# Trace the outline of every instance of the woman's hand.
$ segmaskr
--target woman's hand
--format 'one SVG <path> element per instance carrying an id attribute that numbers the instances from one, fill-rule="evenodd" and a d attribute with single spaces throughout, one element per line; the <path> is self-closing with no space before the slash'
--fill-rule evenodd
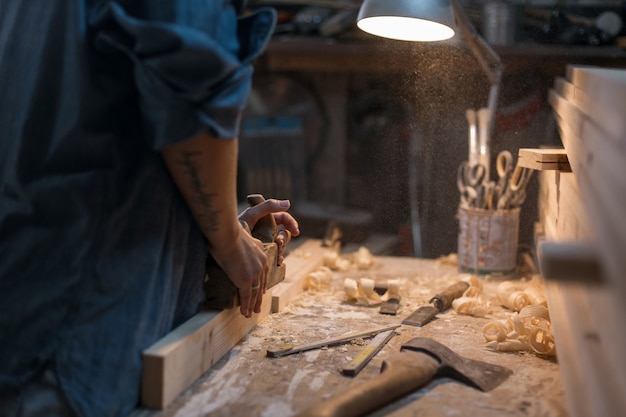
<path id="1" fill-rule="evenodd" d="M 293 236 L 297 236 L 300 234 L 298 222 L 292 215 L 286 212 L 290 207 L 290 201 L 286 200 L 268 199 L 261 203 L 252 207 L 246 208 L 238 217 L 241 222 L 245 222 L 251 230 L 253 229 L 257 222 L 268 214 L 272 214 L 278 227 L 278 231 L 275 240 L 278 248 L 277 259 L 277 265 L 281 265 L 284 259 L 284 253 L 287 245 Z"/>
<path id="2" fill-rule="evenodd" d="M 248 318 L 252 316 L 252 312 L 260 314 L 263 295 L 266 289 L 269 267 L 263 245 L 261 241 L 251 236 L 243 227 L 236 225 L 237 231 L 233 241 L 216 246 L 210 251 L 213 257 L 224 270 L 237 289 L 239 294 L 241 314 Z M 298 222 L 287 211 L 291 203 L 287 200 L 269 199 L 255 206 L 245 209 L 238 217 L 239 221 L 248 225 L 251 230 L 260 219 L 269 214 L 273 215 L 277 224 L 278 232 L 275 239 L 278 249 L 277 263 L 282 264 L 285 249 L 292 236 L 299 236 Z"/>
<path id="3" fill-rule="evenodd" d="M 263 245 L 261 241 L 253 237 L 238 224 L 233 225 L 237 230 L 233 239 L 220 245 L 216 245 L 210 250 L 210 254 L 221 267 L 233 283 L 239 293 L 240 307 L 241 314 L 248 318 L 252 316 L 252 312 L 260 313 L 263 294 L 266 286 L 269 268 L 266 254 L 263 250 Z"/>

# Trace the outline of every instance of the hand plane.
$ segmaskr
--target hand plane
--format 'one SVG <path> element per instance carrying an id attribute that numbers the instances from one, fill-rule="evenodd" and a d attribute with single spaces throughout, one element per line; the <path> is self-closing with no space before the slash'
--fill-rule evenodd
<path id="1" fill-rule="evenodd" d="M 209 309 L 227 309 L 239 306 L 240 303 L 237 289 L 224 271 L 210 255 L 206 263 L 206 273 L 204 283 L 205 292 L 207 297 L 205 307 Z M 263 249 L 267 256 L 269 268 L 266 288 L 270 288 L 283 281 L 285 277 L 286 268 L 284 264 L 278 265 L 277 261 L 278 249 L 277 245 L 274 241 L 277 235 L 277 226 L 272 214 L 268 214 L 257 221 L 252 230 L 248 230 L 252 236 L 260 240 L 263 244 Z M 250 206 L 255 206 L 265 201 L 264 197 L 260 194 L 252 194 L 247 196 L 247 201 Z"/>

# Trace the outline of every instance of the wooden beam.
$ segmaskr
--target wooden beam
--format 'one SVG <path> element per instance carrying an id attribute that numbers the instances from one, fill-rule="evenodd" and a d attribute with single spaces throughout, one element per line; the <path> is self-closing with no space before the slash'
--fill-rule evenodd
<path id="1" fill-rule="evenodd" d="M 626 129 L 626 120 L 620 112 L 620 108 L 602 101 L 595 92 L 588 92 L 578 87 L 562 78 L 557 78 L 555 82 L 554 89 L 559 95 L 574 105 L 583 113 L 606 131 L 609 136 L 618 140 L 621 138 Z"/>
<path id="2" fill-rule="evenodd" d="M 142 407 L 161 409 L 166 407 L 181 393 L 190 386 L 236 344 L 263 319 L 269 315 L 272 295 L 270 288 L 263 297 L 262 312 L 248 319 L 241 315 L 238 307 L 224 310 L 212 310 L 202 311 L 174 330 L 143 352 L 141 403 Z"/>
<path id="3" fill-rule="evenodd" d="M 558 79 L 549 95 L 549 101 L 554 111 L 562 141 L 566 150 L 587 216 L 589 234 L 602 271 L 603 285 L 590 284 L 586 282 L 556 282 L 548 279 L 546 289 L 551 318 L 554 325 L 557 350 L 572 416 L 611 416 L 621 414 L 626 408 L 626 401 L 622 393 L 626 391 L 626 363 L 622 359 L 626 344 L 626 334 L 623 330 L 623 323 L 626 316 L 626 306 L 623 302 L 626 292 L 626 284 L 623 279 L 626 262 L 623 249 L 626 245 L 626 225 L 623 220 L 626 203 L 626 140 L 623 115 L 626 110 L 626 71 L 584 67 L 568 67 L 568 81 Z M 563 231 L 576 237 L 573 228 L 561 229 L 559 224 L 563 218 L 561 197 L 573 197 L 563 186 L 557 190 L 557 213 L 543 218 L 555 217 L 549 233 L 558 238 Z M 585 275 L 597 275 L 593 267 Z M 569 246 L 570 255 L 580 258 Z M 567 274 L 581 274 L 581 270 Z"/>
<path id="4" fill-rule="evenodd" d="M 309 239 L 288 255 L 284 262 L 287 269 L 287 273 L 285 279 L 273 288 L 272 306 L 271 311 L 273 313 L 279 312 L 288 304 L 304 291 L 307 275 L 323 266 L 325 254 L 329 252 L 339 252 L 339 245 L 338 241 L 333 247 L 328 247 L 322 246 L 322 241 L 315 239 Z"/>
<path id="5" fill-rule="evenodd" d="M 262 312 L 248 319 L 241 315 L 238 307 L 228 309 L 202 311 L 171 332 L 144 351 L 142 356 L 143 362 L 141 396 L 141 407 L 163 409 L 208 370 L 231 349 L 262 320 L 268 316 L 271 311 L 278 311 L 303 291 L 306 277 L 309 273 L 321 267 L 324 261 L 324 254 L 328 251 L 338 251 L 338 244 L 333 247 L 323 247 L 321 240 L 307 239 L 288 254 L 284 262 L 286 269 L 285 280 L 267 291 L 263 298 Z"/>

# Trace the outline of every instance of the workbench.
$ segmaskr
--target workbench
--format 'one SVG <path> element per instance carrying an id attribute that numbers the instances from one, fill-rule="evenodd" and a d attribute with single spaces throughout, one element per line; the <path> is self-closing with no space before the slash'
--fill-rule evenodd
<path id="1" fill-rule="evenodd" d="M 396 334 L 359 374 L 353 377 L 343 376 L 340 371 L 367 343 L 369 339 L 358 339 L 352 342 L 276 358 L 266 357 L 266 349 L 287 343 L 302 344 L 349 332 L 381 325 L 397 324 L 421 305 L 427 304 L 432 296 L 461 278 L 457 265 L 447 259 L 421 259 L 406 257 L 374 256 L 372 268 L 360 270 L 353 266 L 348 271 L 334 271 L 330 288 L 325 290 L 305 291 L 279 312 L 270 314 L 194 384 L 162 411 L 146 410 L 140 413 L 154 417 L 229 416 L 261 416 L 284 417 L 291 416 L 341 391 L 376 377 L 386 356 L 399 350 L 402 344 L 417 336 L 433 338 L 465 357 L 501 365 L 514 372 L 506 381 L 492 391 L 485 393 L 448 378 L 437 379 L 424 388 L 376 412 L 372 416 L 516 416 L 567 416 L 564 394 L 557 359 L 541 357 L 529 352 L 496 352 L 486 348 L 482 328 L 489 320 L 506 318 L 512 312 L 499 305 L 494 288 L 502 281 L 483 278 L 483 299 L 492 303 L 492 312 L 486 317 L 479 318 L 457 314 L 451 309 L 441 313 L 424 327 L 403 325 L 396 329 Z M 378 282 L 398 278 L 401 283 L 401 306 L 397 316 L 380 314 L 378 306 L 361 306 L 347 303 L 343 285 L 345 278 L 359 279 L 365 276 Z"/>

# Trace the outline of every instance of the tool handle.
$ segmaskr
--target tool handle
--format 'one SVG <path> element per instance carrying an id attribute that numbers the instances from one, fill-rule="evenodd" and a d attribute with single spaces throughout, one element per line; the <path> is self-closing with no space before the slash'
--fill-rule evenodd
<path id="1" fill-rule="evenodd" d="M 438 361 L 426 353 L 411 351 L 405 351 L 390 355 L 388 359 L 384 361 L 380 375 L 373 378 L 362 384 L 349 389 L 298 414 L 297 417 L 355 417 L 364 415 L 392 402 L 424 386 L 431 381 L 437 372 L 439 365 Z"/>
<path id="2" fill-rule="evenodd" d="M 460 281 L 447 288 L 442 292 L 434 296 L 430 301 L 440 312 L 448 309 L 451 305 L 453 300 L 460 297 L 469 287 L 469 283 L 464 281 Z"/>
<path id="3" fill-rule="evenodd" d="M 272 214 L 267 214 L 267 215 L 258 220 L 251 232 L 252 236 L 260 240 L 264 243 L 273 243 L 277 235 L 277 226 L 274 218 Z M 265 198 L 260 194 L 251 194 L 247 196 L 247 203 L 252 207 L 264 202 Z"/>
<path id="4" fill-rule="evenodd" d="M 365 348 L 363 348 L 342 370 L 342 374 L 350 376 L 356 376 L 393 336 L 395 331 L 389 330 L 378 334 Z"/>

